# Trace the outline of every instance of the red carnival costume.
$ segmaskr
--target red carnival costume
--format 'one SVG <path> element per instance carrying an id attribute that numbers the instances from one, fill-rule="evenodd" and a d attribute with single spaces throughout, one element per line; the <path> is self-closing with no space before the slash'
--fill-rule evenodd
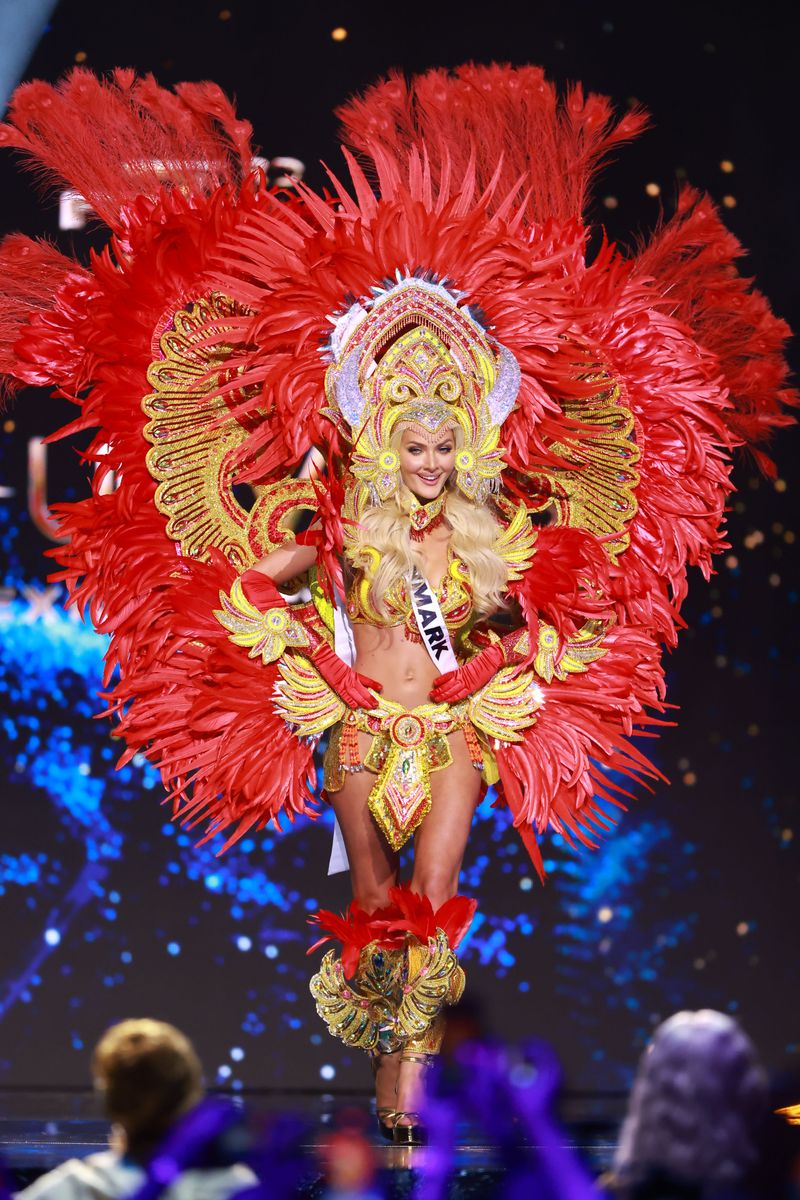
<path id="1" fill-rule="evenodd" d="M 460 731 L 485 782 L 494 784 L 540 873 L 537 837 L 548 827 L 590 845 L 627 792 L 620 779 L 648 780 L 659 774 L 630 737 L 654 732 L 663 703 L 662 647 L 674 644 L 690 564 L 709 574 L 712 554 L 720 550 L 732 451 L 787 423 L 783 324 L 734 268 L 741 251 L 708 198 L 685 188 L 676 212 L 632 258 L 603 241 L 590 261 L 583 212 L 593 171 L 608 151 L 641 132 L 647 118 L 634 110 L 617 122 L 607 99 L 573 88 L 562 104 L 539 69 L 490 66 L 431 72 L 408 83 L 394 76 L 341 109 L 346 155 L 350 185 L 330 176 L 332 193 L 274 196 L 251 168 L 250 130 L 213 85 L 180 85 L 173 94 L 121 70 L 105 83 L 78 69 L 56 89 L 36 82 L 18 89 L 0 139 L 82 194 L 113 235 L 88 269 L 41 242 L 14 235 L 1 248 L 0 369 L 20 383 L 54 386 L 81 406 L 72 430 L 97 429 L 85 459 L 95 466 L 91 497 L 58 510 L 66 545 L 54 551 L 72 599 L 109 638 L 109 704 L 130 757 L 142 750 L 160 770 L 181 822 L 229 833 L 226 846 L 249 829 L 314 811 L 316 743 L 327 733 L 325 785 L 334 792 L 349 769 L 374 772 L 370 809 L 392 846 L 402 845 L 430 806 L 430 773 L 449 765 L 449 735 Z M 464 978 L 453 951 L 474 907 L 459 897 L 434 914 L 426 901 L 397 888 L 385 910 L 318 919 L 346 948 L 340 960 L 330 951 L 311 987 L 333 1033 L 366 1049 L 437 1046 L 440 1009 L 460 995 Z M 399 466 L 393 432 L 400 420 L 456 431 L 455 490 L 493 515 L 508 594 L 524 624 L 514 631 L 475 620 L 468 569 L 454 556 L 438 590 L 414 574 L 396 580 L 376 607 L 368 549 L 354 550 L 365 514 L 397 494 Z M 425 705 L 409 711 L 385 699 L 341 660 L 348 621 L 401 625 L 448 668 Z M 310 513 L 319 566 L 285 594 L 245 569 L 291 536 L 299 509 Z M 408 512 L 409 543 L 443 516 L 444 499 Z M 233 484 L 250 483 L 257 499 L 248 512 L 236 499 Z M 302 474 L 312 446 L 321 469 Z M 362 760 L 358 733 L 373 739 Z"/>

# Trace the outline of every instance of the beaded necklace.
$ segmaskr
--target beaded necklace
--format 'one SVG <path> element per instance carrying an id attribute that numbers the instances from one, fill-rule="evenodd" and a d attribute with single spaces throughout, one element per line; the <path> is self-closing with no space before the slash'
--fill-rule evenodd
<path id="1" fill-rule="evenodd" d="M 424 505 L 415 501 L 416 505 L 412 510 L 409 517 L 410 521 L 410 538 L 416 542 L 422 541 L 427 534 L 442 524 L 444 520 L 444 508 L 447 494 L 443 491 L 438 497 Z"/>

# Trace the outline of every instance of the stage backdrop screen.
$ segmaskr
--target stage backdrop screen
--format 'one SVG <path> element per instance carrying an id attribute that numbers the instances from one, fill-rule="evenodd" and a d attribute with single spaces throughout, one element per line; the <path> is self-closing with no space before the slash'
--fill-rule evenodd
<path id="1" fill-rule="evenodd" d="M 40 439 L 70 416 L 70 405 L 28 390 L 6 411 L 0 448 L 0 518 L 5 566 L 0 604 L 0 701 L 2 705 L 2 806 L 0 810 L 0 1083 L 86 1083 L 88 1050 L 108 1023 L 136 1014 L 173 1020 L 197 1041 L 212 1082 L 227 1085 L 343 1086 L 365 1081 L 363 1061 L 326 1035 L 307 988 L 318 955 L 305 957 L 314 936 L 306 917 L 319 906 L 342 910 L 349 898 L 347 875 L 327 876 L 332 814 L 246 837 L 220 858 L 218 841 L 196 846 L 199 833 L 174 826 L 159 778 L 142 756 L 115 770 L 122 748 L 102 710 L 104 640 L 64 605 L 63 587 L 46 581 L 46 552 L 56 536 L 48 505 L 84 495 L 88 483 L 73 441 L 44 447 Z M 797 1037 L 789 996 L 797 994 L 797 957 L 786 948 L 786 923 L 795 904 L 797 869 L 790 676 L 796 657 L 796 550 L 783 514 L 785 494 L 746 470 L 740 476 L 742 511 L 733 514 L 730 552 L 710 585 L 695 577 L 681 648 L 667 659 L 672 726 L 645 747 L 669 781 L 639 795 L 595 852 L 573 850 L 549 834 L 543 844 L 548 883 L 541 886 L 505 811 L 489 795 L 477 814 L 463 872 L 462 892 L 479 897 L 479 913 L 463 950 L 470 994 L 481 1002 L 488 1028 L 511 1039 L 534 1033 L 552 1039 L 564 1060 L 570 1085 L 591 1089 L 622 1087 L 654 1024 L 678 1008 L 711 1006 L 739 1015 L 771 1061 L 778 1063 Z"/>

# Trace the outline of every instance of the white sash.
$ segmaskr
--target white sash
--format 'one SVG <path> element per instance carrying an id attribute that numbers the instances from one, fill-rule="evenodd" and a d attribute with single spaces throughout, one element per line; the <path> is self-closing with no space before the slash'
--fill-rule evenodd
<path id="1" fill-rule="evenodd" d="M 457 670 L 459 664 L 454 653 L 448 629 L 435 592 L 423 575 L 415 568 L 410 581 L 411 599 L 418 627 L 424 644 L 434 664 L 441 673 Z"/>
<path id="2" fill-rule="evenodd" d="M 355 646 L 352 627 L 344 605 L 338 591 L 334 590 L 335 609 L 334 614 L 334 651 L 348 666 L 353 667 L 355 660 Z M 349 870 L 349 862 L 340 826 L 335 816 L 333 838 L 327 875 L 331 875 Z"/>
<path id="3" fill-rule="evenodd" d="M 434 664 L 440 673 L 458 669 L 458 664 L 447 627 L 434 589 L 416 567 L 409 581 L 413 609 L 422 640 Z M 336 605 L 334 620 L 334 648 L 337 655 L 348 665 L 352 667 L 355 660 L 355 648 L 352 627 L 340 596 L 336 593 L 334 598 Z M 327 875 L 334 874 L 349 870 L 349 863 L 340 826 L 335 817 L 333 839 Z"/>

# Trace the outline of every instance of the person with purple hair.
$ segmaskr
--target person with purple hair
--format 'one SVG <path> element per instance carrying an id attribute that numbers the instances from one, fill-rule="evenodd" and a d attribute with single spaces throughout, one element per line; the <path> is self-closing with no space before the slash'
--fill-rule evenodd
<path id="1" fill-rule="evenodd" d="M 659 1026 L 641 1058 L 615 1157 L 613 1174 L 602 1182 L 622 1200 L 767 1200 L 758 1184 L 761 1136 L 768 1117 L 767 1077 L 752 1042 L 733 1018 L 714 1010 L 678 1012 Z"/>

